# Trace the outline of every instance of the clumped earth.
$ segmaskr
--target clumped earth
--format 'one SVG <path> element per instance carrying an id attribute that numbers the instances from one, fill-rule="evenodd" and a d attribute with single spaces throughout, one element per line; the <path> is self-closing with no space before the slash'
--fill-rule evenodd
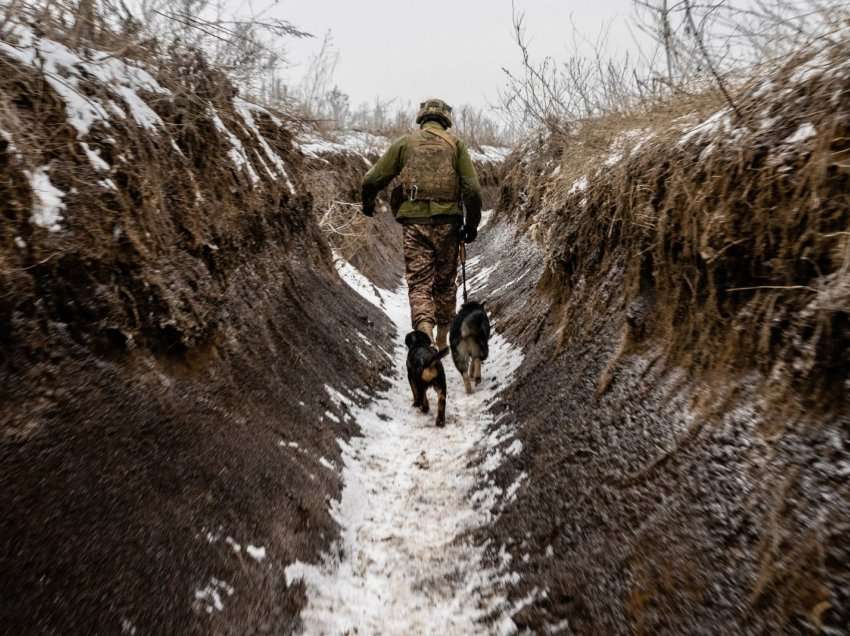
<path id="1" fill-rule="evenodd" d="M 284 167 L 274 180 L 262 164 L 271 160 L 231 89 L 216 73 L 186 72 L 193 84 L 163 80 L 167 94 L 139 93 L 163 121 L 152 131 L 133 124 L 129 116 L 95 122 L 84 139 L 108 166 L 99 171 L 83 150 L 80 132 L 69 124 L 62 96 L 30 66 L 5 58 L 0 94 L 4 115 L 0 154 L 0 504 L 0 568 L 7 578 L 0 607 L 0 623 L 8 633 L 290 633 L 304 599 L 302 586 L 286 587 L 283 569 L 295 559 L 315 560 L 337 534 L 327 503 L 340 492 L 338 476 L 319 459 L 338 460 L 337 438 L 347 439 L 357 428 L 343 404 L 328 388 L 369 391 L 381 387 L 387 359 L 376 350 L 340 344 L 358 332 L 373 343 L 387 343 L 392 334 L 389 322 L 338 278 L 302 176 L 306 169 L 287 129 L 269 113 L 254 110 L 250 116 Z M 54 187 L 65 193 L 58 231 L 39 226 L 29 178 L 44 164 Z M 123 100 L 93 79 L 84 87 L 93 99 Z M 230 159 L 240 146 L 257 176 Z"/>
<path id="2" fill-rule="evenodd" d="M 752 125 L 718 124 L 729 112 L 691 134 L 665 130 L 632 154 L 625 153 L 578 183 L 557 178 L 548 157 L 528 153 L 514 158 L 498 213 L 501 229 L 484 234 L 482 266 L 513 260 L 492 273 L 485 295 L 498 322 L 527 354 L 516 380 L 496 407 L 514 422 L 525 449 L 498 471 L 503 488 L 527 473 L 517 498 L 479 539 L 508 547 L 519 581 L 511 591 L 513 600 L 535 599 L 513 618 L 521 630 L 559 629 L 567 633 L 844 633 L 850 621 L 850 422 L 847 403 L 847 285 L 848 173 L 833 158 L 845 155 L 847 107 L 847 78 L 832 49 L 814 59 L 795 60 L 776 77 L 746 91 L 737 104 L 754 119 L 764 112 L 775 118 L 771 134 Z"/>

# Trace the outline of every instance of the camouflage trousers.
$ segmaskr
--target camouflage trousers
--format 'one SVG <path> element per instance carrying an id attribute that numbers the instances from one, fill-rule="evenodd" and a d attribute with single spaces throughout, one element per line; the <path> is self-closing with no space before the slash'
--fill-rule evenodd
<path id="1" fill-rule="evenodd" d="M 405 262 L 405 274 L 407 282 L 412 324 L 414 328 L 422 321 L 429 321 L 435 324 L 449 324 L 454 317 L 456 306 L 456 279 L 459 246 L 458 227 L 453 224 L 405 224 L 403 228 L 403 242 Z"/>

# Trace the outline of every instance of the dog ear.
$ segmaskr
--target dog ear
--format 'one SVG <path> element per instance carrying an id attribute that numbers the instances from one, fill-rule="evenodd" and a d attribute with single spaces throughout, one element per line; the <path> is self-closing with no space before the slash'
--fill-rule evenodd
<path id="1" fill-rule="evenodd" d="M 412 331 L 408 333 L 405 339 L 405 344 L 408 349 L 414 348 L 416 341 L 416 337 L 417 331 Z"/>

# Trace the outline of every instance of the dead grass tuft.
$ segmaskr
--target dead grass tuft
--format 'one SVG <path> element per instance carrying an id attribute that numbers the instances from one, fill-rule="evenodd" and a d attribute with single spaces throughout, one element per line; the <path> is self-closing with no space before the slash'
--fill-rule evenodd
<path id="1" fill-rule="evenodd" d="M 581 329 L 582 317 L 600 308 L 585 301 L 613 267 L 625 269 L 624 308 L 650 301 L 642 332 L 665 343 L 667 360 L 704 369 L 729 366 L 760 369 L 768 378 L 768 395 L 779 401 L 790 399 L 808 408 L 846 402 L 850 377 L 850 95 L 850 45 L 846 42 L 796 56 L 771 77 L 754 80 L 734 97 L 740 118 L 726 106 L 697 128 L 693 125 L 721 103 L 716 95 L 675 103 L 640 118 L 611 118 L 584 122 L 564 137 L 545 140 L 546 150 L 535 157 L 530 147 L 514 156 L 502 193 L 502 211 L 508 210 L 546 246 L 548 287 L 568 301 L 565 338 Z"/>

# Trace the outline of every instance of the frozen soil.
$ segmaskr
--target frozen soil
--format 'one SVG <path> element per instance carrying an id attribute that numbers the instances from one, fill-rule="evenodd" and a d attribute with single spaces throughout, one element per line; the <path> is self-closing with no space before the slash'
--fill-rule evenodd
<path id="1" fill-rule="evenodd" d="M 493 409 L 501 421 L 513 426 L 524 450 L 496 471 L 496 482 L 504 488 L 526 474 L 517 496 L 491 526 L 480 529 L 479 539 L 491 541 L 493 564 L 510 554 L 518 577 L 508 596 L 511 600 L 534 599 L 513 617 L 518 628 L 532 633 L 605 634 L 846 633 L 850 594 L 850 419 L 846 413 L 790 417 L 764 406 L 758 399 L 758 374 L 699 376 L 665 366 L 652 341 L 623 353 L 617 351 L 627 312 L 621 303 L 622 272 L 611 270 L 603 286 L 574 292 L 577 303 L 593 294 L 594 305 L 608 307 L 563 338 L 563 306 L 542 282 L 543 262 L 538 248 L 506 222 L 483 237 L 482 265 L 495 264 L 482 292 L 513 343 L 526 354 L 513 382 Z M 722 404 L 703 397 L 717 395 L 719 385 L 730 387 Z M 610 376 L 609 388 L 599 397 L 600 377 Z"/>
<path id="2" fill-rule="evenodd" d="M 0 81 L 0 482 L 0 632 L 12 634 L 214 634 L 291 633 L 305 598 L 302 585 L 287 585 L 284 570 L 291 561 L 316 559 L 337 536 L 327 503 L 340 493 L 338 439 L 347 439 L 358 430 L 340 393 L 356 404 L 385 387 L 386 357 L 372 343 L 387 343 L 394 334 L 387 318 L 339 279 L 303 177 L 306 167 L 287 126 L 273 114 L 238 99 L 221 74 L 193 69 L 191 87 L 174 78 L 159 86 L 141 66 L 95 50 L 74 51 L 25 29 L 16 44 L 0 43 L 4 73 Z"/>

